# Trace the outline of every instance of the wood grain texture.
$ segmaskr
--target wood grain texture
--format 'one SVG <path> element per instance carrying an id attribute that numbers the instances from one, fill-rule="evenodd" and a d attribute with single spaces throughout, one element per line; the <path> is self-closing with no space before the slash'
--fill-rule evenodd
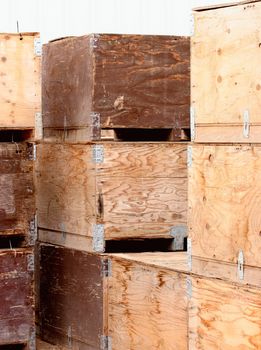
<path id="1" fill-rule="evenodd" d="M 261 288 L 261 269 L 257 267 L 247 266 L 249 265 L 244 265 L 244 276 L 243 280 L 239 280 L 238 269 L 238 264 L 232 263 L 222 262 L 218 260 L 206 258 L 208 259 L 192 256 L 192 265 L 191 272 L 196 275 L 213 278 L 221 279 L 227 281 L 238 283 L 248 285 Z"/>
<path id="2" fill-rule="evenodd" d="M 30 237 L 30 221 L 34 219 L 35 212 L 34 185 L 34 176 L 33 172 L 34 168 L 34 161 L 32 160 L 33 146 L 32 144 L 20 143 L 2 143 L 0 146 L 0 224 L 0 235 L 20 235 L 24 236 L 26 242 L 29 243 Z"/>
<path id="3" fill-rule="evenodd" d="M 192 297 L 190 301 L 189 314 L 189 322 L 190 338 L 189 345 L 191 349 L 204 350 L 259 350 L 261 342 L 261 289 L 233 285 L 220 280 L 213 280 L 197 277 L 192 277 Z"/>
<path id="4" fill-rule="evenodd" d="M 67 348 L 65 347 L 54 345 L 43 341 L 38 338 L 37 341 L 37 350 L 65 350 L 65 349 L 67 350 Z"/>
<path id="5" fill-rule="evenodd" d="M 186 280 L 185 276 L 174 271 L 165 270 L 161 267 L 149 266 L 145 263 L 133 261 L 128 259 L 114 257 L 112 260 L 112 275 L 109 279 L 108 301 L 109 305 L 109 334 L 112 339 L 112 350 L 157 350 L 161 349 L 168 350 L 177 349 L 184 350 L 188 348 L 188 317 L 186 287 Z M 158 258 L 154 257 L 154 261 Z"/>
<path id="6" fill-rule="evenodd" d="M 33 272 L 28 270 L 28 257 L 32 255 L 33 253 L 32 249 L 26 248 L 25 249 L 7 250 L 0 250 L 0 297 L 1 301 L 0 306 L 0 345 L 22 343 L 27 343 L 30 339 L 31 335 L 34 330 L 34 297 L 33 276 Z"/>
<path id="7" fill-rule="evenodd" d="M 251 266 L 261 267 L 261 220 L 259 215 L 261 203 L 261 146 L 212 146 L 194 145 L 192 149 L 193 157 L 192 166 L 189 170 L 189 229 L 192 240 L 192 254 L 199 257 L 213 259 L 226 262 L 237 263 L 239 251 L 244 250 L 244 264 Z"/>
<path id="8" fill-rule="evenodd" d="M 91 116 L 92 111 L 99 114 L 101 128 L 189 128 L 190 64 L 190 45 L 189 38 L 169 36 L 93 34 L 88 36 L 69 38 L 52 42 L 44 46 L 43 71 L 43 122 L 44 128 L 69 129 L 92 126 L 91 135 L 86 134 L 87 140 L 99 139 L 100 135 L 96 125 Z"/>
<path id="9" fill-rule="evenodd" d="M 181 272 L 189 272 L 187 252 L 144 252 L 140 253 L 117 253 L 107 254 L 108 257 L 116 258 L 122 259 L 127 260 L 134 264 L 140 264 L 144 265 L 158 268 L 163 269 L 168 269 Z"/>
<path id="10" fill-rule="evenodd" d="M 119 127 L 148 128 L 157 127 L 170 128 L 189 127 L 189 88 L 190 84 L 189 75 L 189 68 L 190 54 L 189 39 L 184 37 L 127 35 L 98 35 L 95 50 L 95 72 L 93 104 L 93 110 L 101 114 L 103 127 Z"/>
<path id="11" fill-rule="evenodd" d="M 199 124 L 196 128 L 195 137 L 194 141 L 202 143 L 259 143 L 260 139 L 261 129 L 261 125 L 250 125 L 250 131 L 249 137 L 244 137 L 243 132 L 243 125 L 235 125 L 231 126 L 226 124 L 213 125 L 209 124 L 210 125 L 199 126 Z"/>
<path id="12" fill-rule="evenodd" d="M 260 142 L 260 137 L 255 132 L 255 126 L 260 127 L 261 122 L 260 113 L 260 96 L 261 90 L 259 57 L 261 33 L 260 29 L 261 6 L 260 2 L 253 3 L 223 8 L 218 8 L 206 11 L 194 12 L 195 22 L 195 34 L 192 38 L 191 45 L 192 66 L 191 71 L 191 95 L 192 105 L 195 109 L 196 126 L 211 125 L 220 125 L 241 126 L 243 132 L 243 117 L 245 109 L 249 111 L 250 119 L 250 138 L 253 130 L 255 137 L 252 142 Z M 213 142 L 226 142 L 227 138 L 222 138 L 218 132 Z M 238 142 L 248 142 L 250 141 L 239 136 Z M 196 141 L 201 142 L 199 136 Z"/>
<path id="13" fill-rule="evenodd" d="M 91 237 L 92 226 L 95 222 L 95 178 L 94 173 L 95 169 L 95 165 L 92 161 L 91 150 L 91 146 L 54 144 L 39 144 L 37 147 L 36 178 L 37 182 L 37 199 L 38 221 L 38 227 L 56 231 L 72 233 Z"/>
<path id="14" fill-rule="evenodd" d="M 82 126 L 91 124 L 90 114 L 92 111 L 92 96 L 93 84 L 92 80 L 93 68 L 93 63 L 89 35 L 82 37 L 73 37 L 51 42 L 43 46 L 42 93 L 43 128 L 50 127 L 63 128 Z"/>
<path id="15" fill-rule="evenodd" d="M 79 145 L 53 144 L 44 144 L 38 145 L 37 154 L 37 181 L 38 187 L 37 202 L 39 227 L 46 230 L 60 232 L 61 235 L 70 234 L 64 239 L 53 238 L 51 242 L 57 244 L 73 244 L 73 235 L 80 235 L 84 237 L 93 237 L 93 224 L 104 224 L 105 233 L 105 239 L 119 239 L 139 237 L 149 238 L 160 237 L 170 237 L 170 229 L 177 225 L 186 225 L 187 209 L 187 192 L 186 145 L 171 143 L 102 143 L 104 155 L 103 163 L 93 163 L 92 154 L 94 144 Z M 79 243 L 75 243 L 72 247 L 76 247 Z M 49 239 L 52 234 L 48 234 Z"/>
<path id="16" fill-rule="evenodd" d="M 1 43 L 0 52 L 0 128 L 35 128 L 35 113 L 41 111 L 40 82 L 40 67 L 41 57 L 35 55 L 34 48 L 34 39 L 39 37 L 39 33 L 22 33 L 22 37 L 18 34 L 7 34 L 1 33 L 0 38 Z"/>
<path id="17" fill-rule="evenodd" d="M 56 345 L 67 347 L 71 349 L 96 350 L 101 348 L 101 337 L 104 333 L 106 322 L 104 318 L 104 289 L 102 271 L 102 257 L 98 255 L 92 255 L 88 253 L 56 246 L 44 244 L 39 244 L 40 284 L 40 308 L 39 321 L 40 335 L 41 339 Z"/>
<path id="18" fill-rule="evenodd" d="M 127 238 L 143 238 L 170 237 L 170 231 L 172 226 L 186 225 L 187 203 L 187 178 L 128 178 L 107 178 L 101 177 L 98 186 L 102 184 L 102 188 L 99 193 L 103 195 L 103 213 L 101 221 L 104 225 L 106 239 Z"/>

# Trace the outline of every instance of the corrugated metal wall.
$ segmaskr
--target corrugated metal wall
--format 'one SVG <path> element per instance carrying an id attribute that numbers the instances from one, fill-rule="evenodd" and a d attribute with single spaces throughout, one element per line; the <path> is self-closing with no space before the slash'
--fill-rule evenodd
<path id="1" fill-rule="evenodd" d="M 218 0 L 0 0 L 0 32 L 16 32 L 16 22 L 18 19 L 20 31 L 40 31 L 44 42 L 54 38 L 70 35 L 77 35 L 94 32 L 99 33 L 126 33 L 159 34 L 190 35 L 190 13 L 192 7 L 217 3 Z M 220 0 L 222 2 L 231 2 L 231 0 Z"/>

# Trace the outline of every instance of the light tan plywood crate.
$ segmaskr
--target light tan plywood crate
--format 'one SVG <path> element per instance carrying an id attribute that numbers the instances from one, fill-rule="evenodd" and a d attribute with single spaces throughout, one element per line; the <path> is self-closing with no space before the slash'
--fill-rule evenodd
<path id="1" fill-rule="evenodd" d="M 261 14 L 261 1 L 245 1 L 236 3 L 197 9 L 193 12 L 194 22 L 194 33 L 191 38 L 191 128 L 192 140 L 199 142 L 213 142 L 217 143 L 228 142 L 238 143 L 261 142 L 261 121 L 260 108 L 261 86 L 261 68 L 259 60 L 261 47 L 261 28 L 260 24 Z"/>
<path id="2" fill-rule="evenodd" d="M 189 147 L 189 165 L 188 218 L 189 234 L 188 247 L 192 256 L 192 270 L 200 274 L 253 284 L 261 287 L 261 219 L 260 215 L 261 199 L 261 147 L 257 145 L 209 145 L 195 144 Z"/>
<path id="3" fill-rule="evenodd" d="M 105 142 L 86 144 L 52 144 L 42 143 L 37 146 L 37 201 L 39 236 L 40 241 L 51 243 L 88 251 L 106 251 L 106 243 L 116 241 L 156 239 L 174 241 L 174 249 L 183 249 L 184 238 L 187 233 L 187 145 L 179 143 L 137 143 Z"/>
<path id="4" fill-rule="evenodd" d="M 0 141 L 18 141 L 38 139 L 41 138 L 42 131 L 41 114 L 41 90 L 40 85 L 41 63 L 41 45 L 39 33 L 22 33 L 16 34 L 4 33 L 0 33 L 0 103 Z"/>

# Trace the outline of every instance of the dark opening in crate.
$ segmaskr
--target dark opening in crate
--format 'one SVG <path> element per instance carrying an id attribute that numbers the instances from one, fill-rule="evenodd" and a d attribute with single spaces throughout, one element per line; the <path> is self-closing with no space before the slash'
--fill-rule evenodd
<path id="1" fill-rule="evenodd" d="M 22 142 L 26 141 L 33 140 L 34 136 L 34 130 L 30 129 L 22 129 L 24 130 L 18 129 L 4 129 L 0 130 L 0 142 Z"/>

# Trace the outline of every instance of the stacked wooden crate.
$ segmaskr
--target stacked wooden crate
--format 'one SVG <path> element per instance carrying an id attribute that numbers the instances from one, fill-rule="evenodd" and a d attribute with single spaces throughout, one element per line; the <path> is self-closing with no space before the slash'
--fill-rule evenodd
<path id="1" fill-rule="evenodd" d="M 39 332 L 42 340 L 61 347 L 77 349 L 156 349 L 158 345 L 169 350 L 175 344 L 184 350 L 187 345 L 186 297 L 183 293 L 185 280 L 179 278 L 179 273 L 165 271 L 161 264 L 167 264 L 168 250 L 183 250 L 187 229 L 187 144 L 180 142 L 189 138 L 189 66 L 190 48 L 189 39 L 180 37 L 123 35 L 92 35 L 83 37 L 62 39 L 45 45 L 43 53 L 43 119 L 44 141 L 37 146 L 37 200 L 39 235 L 39 278 L 40 282 L 39 301 Z M 144 307 L 144 325 L 139 327 L 139 308 L 142 303 Z M 141 252 L 148 250 L 166 250 L 151 257 Z M 169 294 L 177 288 L 176 303 L 169 300 Z M 116 255 L 107 253 L 137 251 L 141 253 Z M 178 316 L 171 321 L 172 315 L 176 311 Z M 121 326 L 124 316 L 127 323 Z M 126 294 L 129 287 L 130 300 Z M 122 309 L 117 309 L 117 304 L 122 305 Z"/>
<path id="2" fill-rule="evenodd" d="M 191 96 L 192 102 L 191 125 L 193 143 L 189 148 L 189 204 L 188 221 L 190 238 L 188 244 L 192 272 L 202 276 L 198 278 L 191 277 L 190 332 L 190 349 L 261 349 L 261 218 L 260 214 L 261 196 L 261 118 L 259 110 L 261 75 L 259 56 L 261 32 L 260 22 L 261 2 L 247 1 L 242 3 L 199 9 L 194 11 L 195 29 L 191 44 L 192 57 L 191 68 Z M 208 282 L 209 278 L 216 279 Z"/>
<path id="3" fill-rule="evenodd" d="M 35 147 L 33 141 L 40 135 L 36 133 L 40 126 L 40 66 L 39 35 L 35 33 L 23 33 L 19 34 L 0 34 L 0 89 L 1 93 L 0 110 L 0 247 L 0 346 L 4 348 L 14 345 L 18 348 L 35 349 L 34 285 L 34 245 L 36 238 L 34 183 L 34 169 Z"/>

